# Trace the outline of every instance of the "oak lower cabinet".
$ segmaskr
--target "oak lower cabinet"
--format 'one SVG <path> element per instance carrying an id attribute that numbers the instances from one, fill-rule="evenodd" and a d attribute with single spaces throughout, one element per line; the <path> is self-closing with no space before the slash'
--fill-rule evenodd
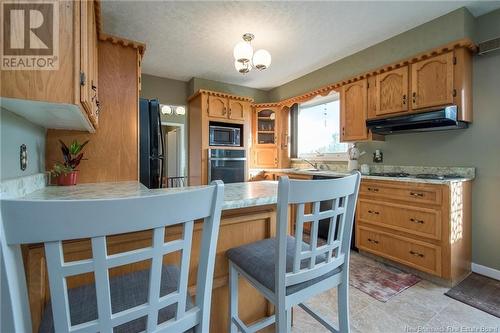
<path id="1" fill-rule="evenodd" d="M 253 165 L 262 168 L 278 168 L 278 149 L 275 147 L 263 148 L 252 148 L 253 156 Z"/>
<path id="2" fill-rule="evenodd" d="M 59 41 L 58 56 L 58 68 L 51 70 L 1 70 L 0 96 L 7 98 L 40 102 L 54 103 L 65 105 L 68 109 L 76 105 L 81 111 L 94 130 L 98 124 L 99 103 L 98 98 L 98 81 L 97 77 L 98 71 L 98 26 L 96 14 L 100 5 L 99 1 L 80 1 L 56 1 L 59 11 L 59 29 L 58 33 Z"/>
<path id="3" fill-rule="evenodd" d="M 455 285 L 468 275 L 471 269 L 471 181 L 440 184 L 371 180 L 363 179 L 361 183 L 355 221 L 356 235 L 356 244 L 359 249 L 396 262 L 436 277 L 449 285 Z"/>

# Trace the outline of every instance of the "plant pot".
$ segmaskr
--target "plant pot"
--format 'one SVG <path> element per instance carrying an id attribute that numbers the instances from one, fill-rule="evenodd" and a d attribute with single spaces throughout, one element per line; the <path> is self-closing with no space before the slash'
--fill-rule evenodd
<path id="1" fill-rule="evenodd" d="M 76 185 L 77 183 L 77 181 L 78 171 L 73 171 L 66 174 L 62 174 L 58 176 L 57 180 L 57 184 L 60 186 L 69 186 Z"/>

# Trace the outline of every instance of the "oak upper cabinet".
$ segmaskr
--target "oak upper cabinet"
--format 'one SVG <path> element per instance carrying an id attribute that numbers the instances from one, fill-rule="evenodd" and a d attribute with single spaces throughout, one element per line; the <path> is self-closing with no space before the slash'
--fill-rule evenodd
<path id="1" fill-rule="evenodd" d="M 208 98 L 208 116 L 211 118 L 227 119 L 239 121 L 244 121 L 246 114 L 249 114 L 251 107 L 251 103 L 246 100 L 242 100 L 228 97 L 209 95 Z"/>
<path id="2" fill-rule="evenodd" d="M 366 127 L 367 111 L 367 80 L 363 79 L 343 86 L 342 89 L 340 102 L 341 104 L 341 141 L 350 141 L 365 140 L 369 138 L 368 131 Z"/>
<path id="3" fill-rule="evenodd" d="M 208 95 L 208 113 L 209 117 L 218 118 L 228 118 L 228 100 L 226 97 L 222 97 L 214 96 L 210 95 L 209 97 Z"/>
<path id="4" fill-rule="evenodd" d="M 80 41 L 81 45 L 80 50 L 80 101 L 90 120 L 95 127 L 97 128 L 99 112 L 98 87 L 98 54 L 97 52 L 98 46 L 97 25 L 95 11 L 95 1 L 84 1 L 80 3 Z"/>
<path id="5" fill-rule="evenodd" d="M 251 108 L 251 104 L 249 102 L 237 100 L 229 99 L 229 111 L 228 115 L 229 119 L 236 120 L 245 120 L 245 116 Z"/>
<path id="6" fill-rule="evenodd" d="M 59 104 L 58 109 L 68 110 L 70 117 L 62 117 L 66 122 L 68 118 L 74 119 L 75 105 L 85 116 L 85 128 L 90 131 L 96 128 L 98 121 L 97 66 L 97 49 L 98 37 L 96 12 L 99 5 L 98 1 L 60 1 L 55 3 L 59 6 L 59 29 L 58 33 L 59 45 L 57 59 L 59 59 L 58 68 L 49 70 L 2 70 L 0 77 L 1 97 L 18 100 L 30 100 L 36 108 L 39 102 Z M 73 123 L 64 125 L 58 124 L 56 120 L 51 123 L 60 127 L 54 127 L 73 129 Z"/>
<path id="7" fill-rule="evenodd" d="M 264 148 L 253 148 L 253 166 L 260 168 L 278 168 L 278 151 L 277 147 L 272 147 Z"/>
<path id="8" fill-rule="evenodd" d="M 449 52 L 428 59 L 422 60 L 411 65 L 411 74 L 412 78 L 411 91 L 412 109 L 418 109 L 453 104 L 454 100 L 454 57 L 453 52 Z"/>
<path id="9" fill-rule="evenodd" d="M 377 93 L 376 108 L 376 116 L 381 116 L 389 114 L 404 112 L 409 110 L 408 95 L 408 78 L 409 70 L 407 65 L 390 71 L 379 74 L 376 77 L 376 89 Z"/>

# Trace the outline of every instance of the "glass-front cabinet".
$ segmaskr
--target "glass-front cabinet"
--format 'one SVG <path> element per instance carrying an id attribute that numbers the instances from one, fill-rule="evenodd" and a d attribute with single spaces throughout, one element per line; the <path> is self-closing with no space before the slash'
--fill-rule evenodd
<path id="1" fill-rule="evenodd" d="M 254 143 L 252 150 L 252 165 L 256 168 L 276 168 L 279 164 L 279 125 L 280 127 L 279 106 L 271 106 L 269 107 L 256 107 L 254 114 L 253 139 Z"/>
<path id="2" fill-rule="evenodd" d="M 268 109 L 256 110 L 256 145 L 276 145 L 277 135 L 276 131 L 277 127 L 277 117 L 276 110 Z"/>

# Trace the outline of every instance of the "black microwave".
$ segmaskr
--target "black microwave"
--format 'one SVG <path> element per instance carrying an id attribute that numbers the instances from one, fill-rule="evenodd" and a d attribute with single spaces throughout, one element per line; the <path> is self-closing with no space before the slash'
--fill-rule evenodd
<path id="1" fill-rule="evenodd" d="M 232 126 L 230 125 L 210 124 L 209 129 L 209 146 L 242 146 L 242 137 L 241 135 L 242 129 L 239 125 Z"/>

